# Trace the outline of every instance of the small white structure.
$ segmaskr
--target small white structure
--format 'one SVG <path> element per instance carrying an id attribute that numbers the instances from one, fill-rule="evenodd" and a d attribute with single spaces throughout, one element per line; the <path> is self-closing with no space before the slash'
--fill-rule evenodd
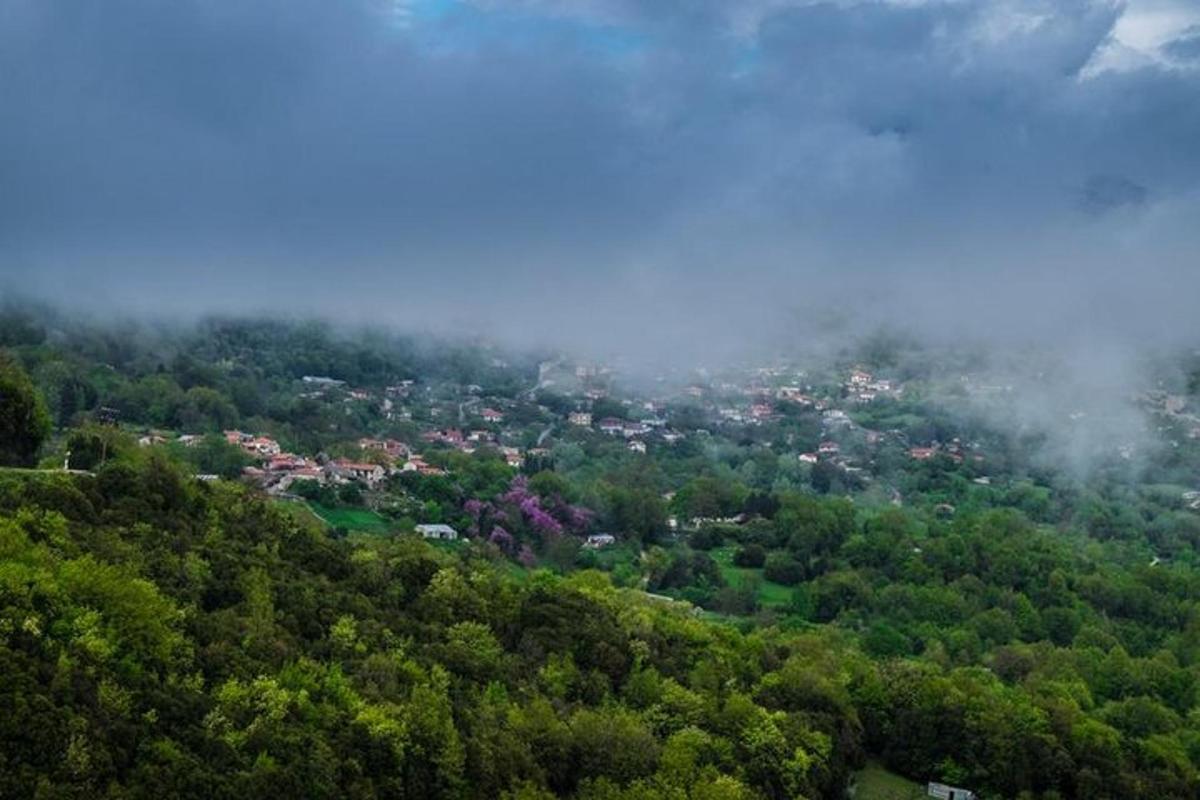
<path id="1" fill-rule="evenodd" d="M 939 783 L 929 782 L 927 789 L 927 795 L 938 800 L 976 800 L 976 795 L 971 791 L 965 789 L 953 787 Z"/>
<path id="2" fill-rule="evenodd" d="M 610 534 L 593 534 L 588 536 L 583 546 L 587 549 L 600 549 L 615 544 L 616 540 L 614 535 Z"/>
<path id="3" fill-rule="evenodd" d="M 415 529 L 419 533 L 426 539 L 455 540 L 459 537 L 456 530 L 450 526 L 445 524 L 418 524 Z"/>
<path id="4" fill-rule="evenodd" d="M 307 375 L 302 377 L 302 381 L 307 384 L 325 387 L 335 387 L 344 385 L 345 381 L 339 380 L 324 376 L 311 376 Z"/>

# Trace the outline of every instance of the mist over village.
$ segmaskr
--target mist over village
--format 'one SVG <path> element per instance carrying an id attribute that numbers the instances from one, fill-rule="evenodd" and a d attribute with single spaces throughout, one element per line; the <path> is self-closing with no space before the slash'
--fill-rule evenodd
<path id="1" fill-rule="evenodd" d="M 1200 6 L 1188 0 L 109 0 L 0 0 L 0 799 L 295 798 L 378 800 L 1102 800 L 1200 798 Z"/>

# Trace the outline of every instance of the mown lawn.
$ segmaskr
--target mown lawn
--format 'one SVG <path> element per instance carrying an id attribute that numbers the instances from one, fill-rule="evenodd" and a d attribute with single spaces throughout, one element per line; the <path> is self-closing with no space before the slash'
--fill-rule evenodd
<path id="1" fill-rule="evenodd" d="M 927 795 L 924 787 L 901 776 L 891 772 L 878 763 L 869 762 L 865 768 L 855 773 L 851 791 L 852 800 L 917 800 Z"/>
<path id="2" fill-rule="evenodd" d="M 375 534 L 385 534 L 394 531 L 394 524 L 370 509 L 348 508 L 330 508 L 317 503 L 309 503 L 310 507 L 316 515 L 329 525 L 336 528 L 343 528 L 350 532 L 359 532 Z"/>
<path id="3" fill-rule="evenodd" d="M 740 586 L 745 579 L 756 578 L 760 581 L 758 595 L 759 603 L 764 606 L 783 606 L 790 602 L 793 592 L 792 588 L 764 579 L 762 568 L 744 568 L 736 566 L 733 562 L 733 557 L 738 548 L 737 546 L 725 546 L 711 550 L 709 554 L 717 564 L 726 583 L 731 586 Z"/>

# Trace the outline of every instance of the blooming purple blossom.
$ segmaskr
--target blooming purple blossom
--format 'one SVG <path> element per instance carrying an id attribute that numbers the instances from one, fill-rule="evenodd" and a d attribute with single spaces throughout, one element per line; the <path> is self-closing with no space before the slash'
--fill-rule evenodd
<path id="1" fill-rule="evenodd" d="M 580 506 L 568 505 L 566 511 L 567 525 L 577 532 L 581 532 L 589 526 L 592 520 L 593 512 L 589 509 Z"/>
<path id="2" fill-rule="evenodd" d="M 515 541 L 512 535 L 501 526 L 494 526 L 488 540 L 507 553 L 511 553 L 515 545 Z"/>
<path id="3" fill-rule="evenodd" d="M 526 498 L 520 505 L 520 509 L 536 531 L 544 535 L 556 536 L 562 534 L 562 526 L 551 514 L 541 507 L 539 499 L 535 496 Z"/>
<path id="4" fill-rule="evenodd" d="M 526 500 L 534 496 L 528 489 L 528 482 L 526 477 L 522 475 L 518 475 L 511 483 L 508 491 L 499 499 L 503 502 L 519 506 Z"/>

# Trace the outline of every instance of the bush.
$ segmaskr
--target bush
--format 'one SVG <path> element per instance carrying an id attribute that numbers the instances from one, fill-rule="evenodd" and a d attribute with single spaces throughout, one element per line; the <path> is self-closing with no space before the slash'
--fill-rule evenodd
<path id="1" fill-rule="evenodd" d="M 787 586 L 793 586 L 804 580 L 805 576 L 804 565 L 789 555 L 781 553 L 776 553 L 767 558 L 764 567 L 764 576 L 767 580 Z"/>
<path id="2" fill-rule="evenodd" d="M 744 615 L 753 614 L 758 608 L 758 597 L 759 582 L 755 580 L 747 580 L 737 586 L 728 586 L 720 589 L 714 594 L 709 607 L 717 612 L 730 615 Z"/>
<path id="3" fill-rule="evenodd" d="M 885 623 L 881 622 L 872 625 L 863 638 L 862 643 L 864 648 L 868 653 L 877 658 L 893 658 L 900 657 L 910 654 L 912 645 L 908 637 L 894 627 Z"/>
<path id="4" fill-rule="evenodd" d="M 692 548 L 706 551 L 721 546 L 724 540 L 723 536 L 719 530 L 712 526 L 704 526 L 692 533 L 689 538 L 689 543 Z"/>
<path id="5" fill-rule="evenodd" d="M 763 566 L 766 560 L 766 551 L 761 545 L 755 544 L 750 544 L 743 547 L 736 552 L 733 558 L 734 564 L 740 567 L 747 568 L 759 568 Z"/>

